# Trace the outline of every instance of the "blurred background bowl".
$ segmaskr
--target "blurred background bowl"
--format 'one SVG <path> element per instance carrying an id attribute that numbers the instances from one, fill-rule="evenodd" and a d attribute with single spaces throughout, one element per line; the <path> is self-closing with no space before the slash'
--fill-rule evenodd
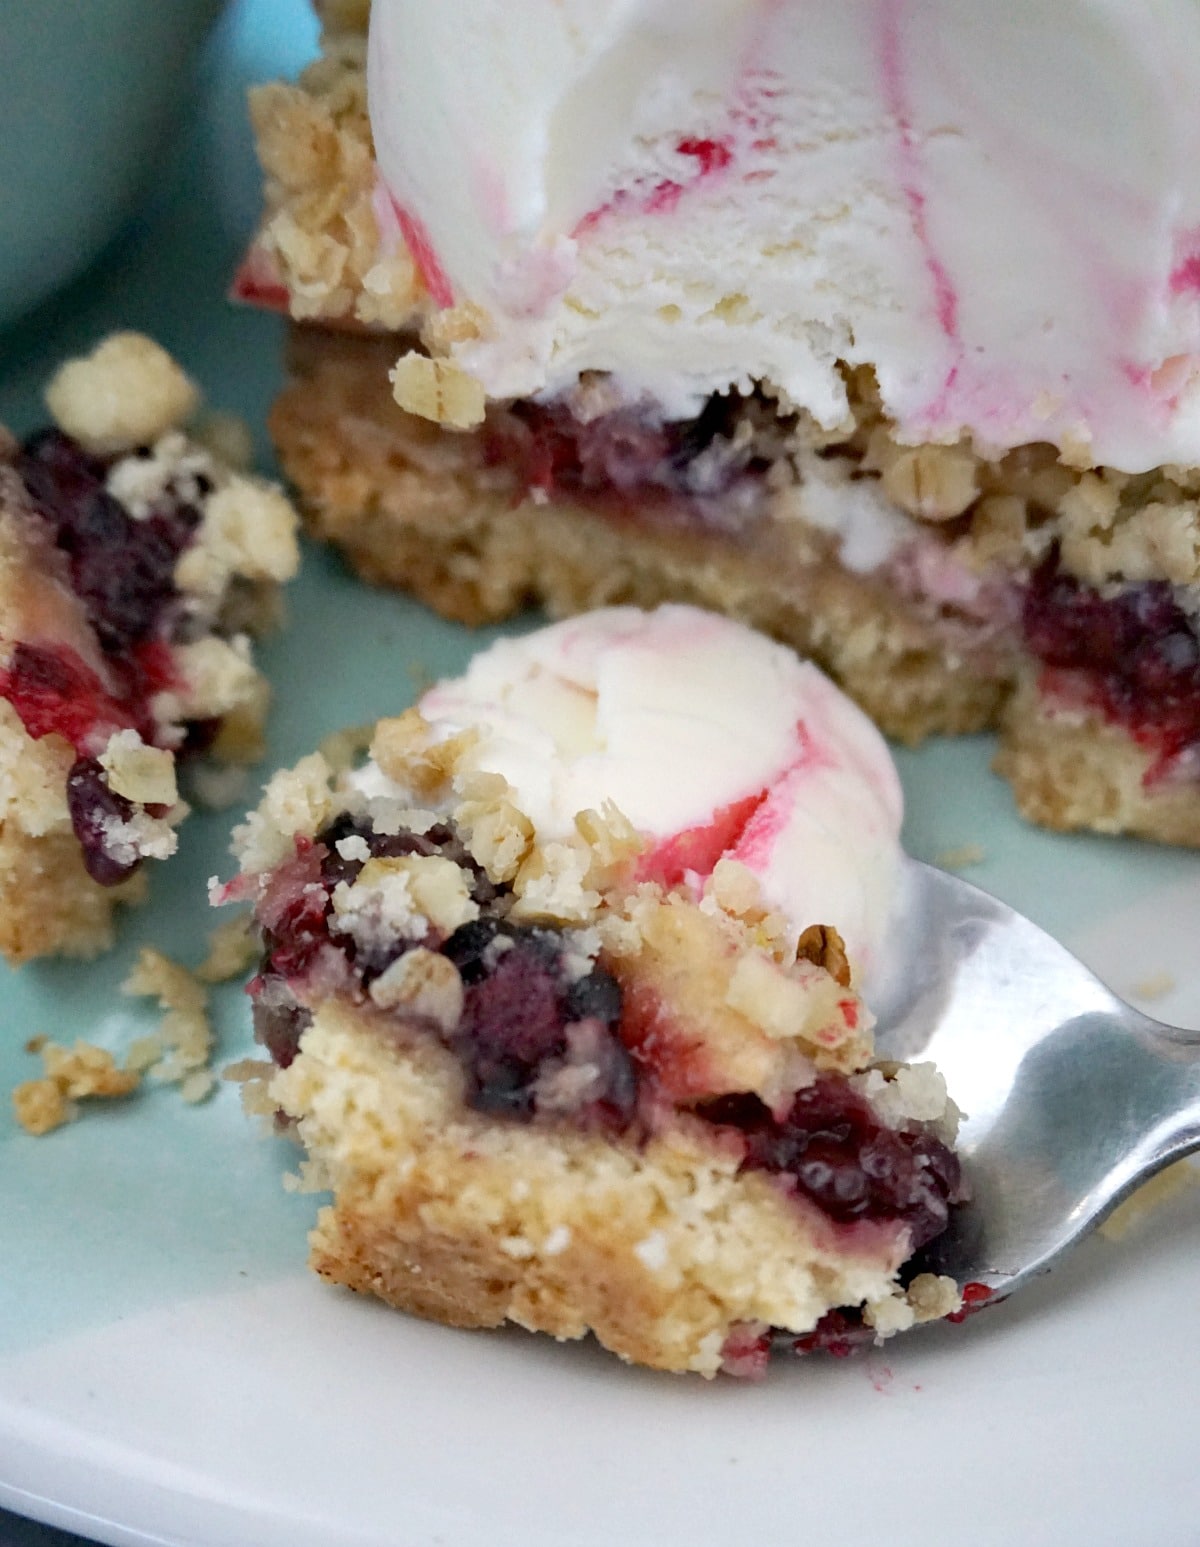
<path id="1" fill-rule="evenodd" d="M 3 128 L 0 132 L 0 328 L 83 269 L 127 216 L 161 164 L 173 126 L 188 98 L 194 58 L 224 0 L 0 0 L 0 65 L 4 82 Z"/>

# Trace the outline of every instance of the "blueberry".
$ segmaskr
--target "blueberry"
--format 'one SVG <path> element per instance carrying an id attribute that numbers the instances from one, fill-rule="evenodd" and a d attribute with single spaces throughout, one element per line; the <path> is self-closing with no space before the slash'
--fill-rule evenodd
<path id="1" fill-rule="evenodd" d="M 566 1010 L 571 1019 L 576 1020 L 593 1017 L 611 1026 L 620 1020 L 622 1008 L 622 994 L 617 980 L 608 972 L 600 968 L 595 969 L 572 983 L 566 994 Z"/>
<path id="2" fill-rule="evenodd" d="M 80 758 L 73 765 L 68 776 L 66 795 L 73 829 L 80 843 L 85 867 L 90 877 L 102 886 L 113 886 L 126 879 L 137 869 L 140 859 L 120 863 L 108 851 L 108 825 L 114 821 L 128 821 L 133 811 L 132 803 L 109 788 L 104 771 L 96 759 Z"/>

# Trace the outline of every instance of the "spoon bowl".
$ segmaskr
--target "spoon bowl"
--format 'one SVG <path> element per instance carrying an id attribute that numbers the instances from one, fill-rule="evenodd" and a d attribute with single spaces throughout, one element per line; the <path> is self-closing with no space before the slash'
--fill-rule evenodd
<path id="1" fill-rule="evenodd" d="M 974 1301 L 1002 1299 L 1045 1270 L 1134 1190 L 1166 1165 L 1200 1147 L 1200 1035 L 1155 1021 L 1121 1001 L 1059 943 L 1017 912 L 959 877 L 907 859 L 887 951 L 872 972 L 865 991 L 876 1014 L 876 1051 L 882 1058 L 935 1062 L 963 1116 L 957 1146 L 971 1190 L 971 1200 L 953 1211 L 947 1231 L 923 1250 L 919 1265 L 973 1287 Z"/>

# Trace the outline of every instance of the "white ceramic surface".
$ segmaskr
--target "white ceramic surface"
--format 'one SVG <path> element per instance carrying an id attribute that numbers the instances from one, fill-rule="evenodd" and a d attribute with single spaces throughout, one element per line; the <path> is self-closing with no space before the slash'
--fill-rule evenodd
<path id="1" fill-rule="evenodd" d="M 324 1288 L 303 1269 L 304 1232 L 316 1204 L 280 1188 L 294 1151 L 257 1135 L 226 1088 L 208 1106 L 186 1110 L 172 1091 L 156 1091 L 36 1141 L 19 1132 L 0 1103 L 0 1505 L 108 1542 L 223 1547 L 764 1547 L 807 1542 L 919 1547 L 948 1538 L 980 1547 L 1194 1547 L 1200 1535 L 1195 1423 L 1200 1407 L 1200 1347 L 1191 1330 L 1200 1272 L 1200 1190 L 1187 1190 L 1118 1246 L 1099 1242 L 1013 1303 L 957 1328 L 933 1328 L 862 1359 L 781 1364 L 764 1387 L 666 1378 L 626 1369 L 591 1346 L 561 1347 L 520 1334 L 470 1335 L 424 1325 Z M 0 358 L 0 417 L 24 430 L 37 420 L 36 386 L 53 360 L 119 323 L 150 328 L 188 361 L 211 395 L 260 421 L 279 374 L 276 320 L 226 308 L 220 296 L 254 212 L 257 179 L 239 106 L 245 79 L 295 67 L 313 40 L 303 0 L 241 0 L 209 58 L 205 102 L 154 223 L 68 300 L 53 331 L 19 329 Z M 1031 832 L 1016 821 L 1006 789 L 989 774 L 986 739 L 902 753 L 909 847 L 924 859 L 971 841 L 987 852 L 971 875 L 1066 937 L 1121 991 L 1164 972 L 1176 983 L 1154 1011 L 1200 1026 L 1200 858 L 1136 845 Z M 394 597 L 361 591 L 330 557 L 311 553 L 291 611 L 297 623 L 268 653 L 279 684 L 271 761 L 293 760 L 331 728 L 399 707 L 431 672 L 459 670 L 479 640 Z M 204 877 L 223 867 L 229 816 L 191 823 L 178 864 L 154 877 L 152 906 L 131 920 L 117 954 L 89 969 L 65 964 L 0 975 L 0 1093 L 37 1070 L 21 1043 L 37 1030 L 123 1045 L 153 1017 L 115 992 L 138 943 L 151 941 L 194 961 L 210 924 L 199 893 Z M 222 1059 L 247 1047 L 245 1004 L 232 989 L 217 1002 Z M 0 1542 L 43 1540 L 0 1513 Z"/>

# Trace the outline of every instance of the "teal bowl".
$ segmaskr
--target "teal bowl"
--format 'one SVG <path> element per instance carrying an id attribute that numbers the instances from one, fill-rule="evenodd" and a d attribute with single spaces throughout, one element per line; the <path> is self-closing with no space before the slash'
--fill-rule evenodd
<path id="1" fill-rule="evenodd" d="M 194 57 L 224 0 L 0 0 L 0 70 L 3 76 L 3 127 L 0 131 L 0 328 L 80 271 L 116 229 L 150 183 L 186 93 Z"/>

